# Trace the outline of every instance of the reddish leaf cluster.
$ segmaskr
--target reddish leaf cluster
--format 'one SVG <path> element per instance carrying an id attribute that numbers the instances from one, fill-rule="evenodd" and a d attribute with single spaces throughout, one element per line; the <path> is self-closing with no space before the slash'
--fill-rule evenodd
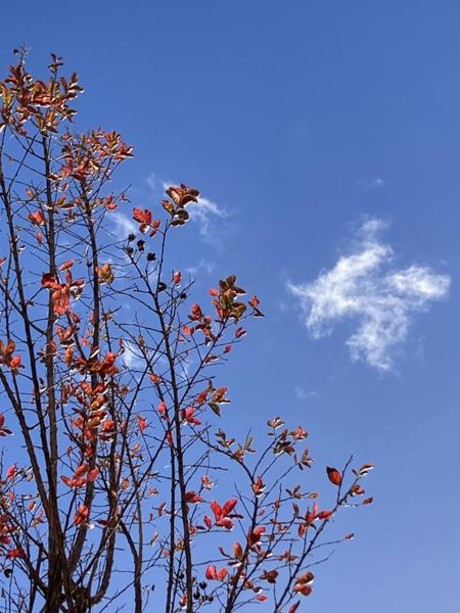
<path id="1" fill-rule="evenodd" d="M 69 102 L 77 97 L 79 93 L 83 91 L 79 84 L 77 74 L 73 73 L 68 81 L 63 77 L 57 80 L 55 72 L 51 75 L 49 81 L 34 80 L 30 74 L 25 69 L 25 63 L 21 62 L 9 68 L 9 75 L 4 81 L 0 81 L 0 97 L 1 101 L 0 114 L 0 132 L 6 125 L 21 136 L 27 135 L 25 124 L 30 120 L 34 121 L 40 133 L 45 134 L 56 133 L 60 122 L 64 119 L 71 120 L 76 111 L 69 106 Z M 55 66 L 61 65 L 58 61 Z"/>
<path id="2" fill-rule="evenodd" d="M 88 506 L 83 504 L 79 506 L 76 512 L 74 517 L 73 524 L 76 526 L 80 526 L 83 524 L 87 523 L 89 516 L 89 510 Z"/>
<path id="3" fill-rule="evenodd" d="M 134 207 L 131 214 L 136 224 L 124 243 L 110 239 L 114 233 L 106 216 L 127 200 L 125 193 L 113 194 L 108 185 L 117 166 L 133 154 L 117 132 L 97 130 L 75 135 L 62 126 L 74 113 L 69 104 L 81 90 L 75 73 L 66 80 L 58 75 L 62 62 L 54 55 L 48 81 L 35 80 L 24 68 L 24 54 L 0 86 L 0 131 L 0 168 L 10 168 L 0 176 L 1 206 L 10 255 L 0 258 L 1 309 L 0 386 L 8 405 L 0 416 L 0 438 L 12 434 L 4 419 L 15 419 L 14 431 L 27 457 L 23 465 L 17 454 L 1 468 L 0 554 L 16 577 L 8 585 L 13 603 L 27 601 L 33 593 L 34 606 L 55 610 L 83 611 L 117 607 L 115 599 L 127 589 L 112 577 L 119 564 L 125 569 L 136 611 L 146 608 L 146 584 L 166 568 L 165 610 L 193 612 L 208 604 L 228 612 L 272 598 L 273 610 L 295 612 L 312 589 L 311 556 L 326 543 L 321 536 L 331 518 L 335 520 L 341 508 L 371 504 L 360 482 L 373 466 L 365 463 L 350 477 L 349 467 L 326 469 L 334 500 L 320 506 L 318 493 L 307 491 L 293 476 L 313 464 L 304 442 L 309 433 L 301 426 L 287 428 L 280 416 L 269 420 L 266 434 L 256 438 L 250 430 L 241 437 L 226 430 L 226 420 L 219 420 L 222 406 L 230 402 L 227 387 L 219 380 L 213 363 L 224 364 L 245 334 L 249 317 L 263 317 L 258 296 L 247 297 L 234 274 L 222 279 L 209 291 L 211 305 L 197 304 L 191 296 L 193 280 L 185 280 L 169 256 L 171 234 L 186 223 L 200 192 L 184 184 L 169 187 L 159 209 Z M 22 250 L 32 245 L 38 256 L 34 261 L 23 259 Z M 209 541 L 220 536 L 215 559 L 209 557 Z M 161 237 L 154 254 L 147 246 L 157 233 Z M 212 488 L 212 501 L 205 499 Z"/>
<path id="4" fill-rule="evenodd" d="M 20 368 L 23 368 L 21 356 L 17 355 L 13 355 L 16 345 L 14 341 L 9 338 L 5 345 L 1 339 L 0 342 L 0 364 L 4 364 L 8 366 L 14 374 L 17 374 Z"/>
<path id="5" fill-rule="evenodd" d="M 139 231 L 144 234 L 150 230 L 149 236 L 152 237 L 156 234 L 161 224 L 160 220 L 153 219 L 151 210 L 147 209 L 133 208 L 133 217 L 135 221 L 139 222 Z"/>
<path id="6" fill-rule="evenodd" d="M 233 520 L 237 518 L 241 518 L 241 515 L 232 513 L 239 501 L 235 499 L 230 499 L 222 506 L 215 501 L 211 502 L 210 507 L 214 515 L 214 521 L 208 515 L 204 516 L 204 522 L 207 528 L 210 529 L 214 527 L 221 527 L 227 530 L 232 530 L 234 526 Z"/>
<path id="7" fill-rule="evenodd" d="M 99 474 L 99 469 L 96 467 L 92 468 L 87 464 L 81 464 L 74 472 L 72 479 L 66 476 L 61 477 L 62 481 L 67 485 L 72 488 L 79 488 L 90 483 L 94 482 L 97 478 Z"/>
<path id="8" fill-rule="evenodd" d="M 13 433 L 12 432 L 10 429 L 4 427 L 5 421 L 5 416 L 2 414 L 0 414 L 0 437 L 4 437 Z"/>
<path id="9" fill-rule="evenodd" d="M 54 312 L 59 316 L 71 313 L 70 304 L 70 298 L 76 299 L 79 298 L 83 290 L 85 283 L 83 279 L 74 280 L 70 268 L 71 264 L 69 264 L 69 268 L 65 270 L 66 283 L 60 283 L 52 273 L 47 273 L 43 274 L 41 283 L 42 287 L 51 290 L 51 299 Z"/>
<path id="10" fill-rule="evenodd" d="M 180 184 L 180 186 L 171 186 L 166 191 L 167 195 L 171 198 L 173 202 L 169 200 L 163 200 L 162 205 L 165 211 L 171 216 L 170 225 L 173 226 L 182 226 L 188 221 L 189 215 L 185 208 L 185 206 L 191 202 L 198 202 L 199 191 L 184 184 Z"/>

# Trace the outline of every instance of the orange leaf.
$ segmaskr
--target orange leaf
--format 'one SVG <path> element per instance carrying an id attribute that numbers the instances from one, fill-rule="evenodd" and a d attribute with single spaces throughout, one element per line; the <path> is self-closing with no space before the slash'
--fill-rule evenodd
<path id="1" fill-rule="evenodd" d="M 238 560 L 240 560 L 242 558 L 243 554 L 243 550 L 241 544 L 238 542 L 236 542 L 233 546 L 233 551 L 234 557 Z"/>
<path id="2" fill-rule="evenodd" d="M 65 271 L 70 269 L 73 265 L 74 264 L 74 260 L 69 260 L 65 262 L 58 268 L 62 271 Z"/>
<path id="3" fill-rule="evenodd" d="M 157 374 L 153 372 L 150 376 L 150 380 L 154 383 L 160 383 L 161 381 L 161 377 Z"/>

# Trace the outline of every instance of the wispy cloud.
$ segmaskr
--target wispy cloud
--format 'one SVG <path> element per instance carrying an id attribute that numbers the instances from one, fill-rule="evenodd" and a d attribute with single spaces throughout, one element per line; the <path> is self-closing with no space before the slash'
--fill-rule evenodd
<path id="1" fill-rule="evenodd" d="M 220 246 L 222 233 L 218 231 L 218 220 L 228 219 L 231 215 L 223 208 L 216 203 L 206 198 L 199 197 L 198 203 L 190 203 L 189 208 L 191 219 L 197 222 L 199 226 L 199 233 L 206 242 L 215 246 Z"/>
<path id="2" fill-rule="evenodd" d="M 385 182 L 382 178 L 378 177 L 371 179 L 362 179 L 358 181 L 357 182 L 357 186 L 364 189 L 370 190 L 383 188 L 385 186 Z"/>
<path id="3" fill-rule="evenodd" d="M 309 397 L 313 397 L 317 395 L 317 392 L 313 391 L 307 391 L 301 386 L 295 386 L 294 389 L 294 393 L 296 397 L 297 400 L 305 400 L 309 398 Z"/>
<path id="4" fill-rule="evenodd" d="M 450 276 L 434 273 L 429 267 L 413 265 L 403 269 L 395 269 L 393 251 L 390 246 L 380 240 L 379 235 L 386 226 L 380 219 L 370 219 L 363 224 L 359 231 L 350 254 L 341 257 L 331 269 L 321 273 L 314 282 L 295 285 L 289 282 L 288 289 L 298 300 L 305 315 L 304 322 L 313 337 L 317 339 L 332 332 L 335 324 L 342 320 L 351 319 L 357 323 L 357 329 L 347 341 L 352 360 L 362 360 L 379 370 L 389 370 L 393 364 L 393 349 L 407 339 L 408 331 L 415 313 L 427 310 L 431 302 L 445 298 L 449 292 Z"/>
<path id="5" fill-rule="evenodd" d="M 124 345 L 123 360 L 128 370 L 130 370 L 143 367 L 145 365 L 145 361 L 142 356 L 140 352 L 136 350 L 135 345 L 130 342 L 125 340 L 123 344 Z"/>
<path id="6" fill-rule="evenodd" d="M 134 222 L 128 217 L 122 213 L 115 211 L 110 217 L 111 221 L 113 222 L 113 226 L 112 230 L 115 236 L 120 240 L 125 240 L 129 234 L 136 234 L 138 229 Z"/>
<path id="7" fill-rule="evenodd" d="M 196 277 L 199 272 L 203 272 L 208 275 L 212 274 L 216 267 L 215 262 L 207 260 L 201 259 L 197 264 L 189 267 L 185 268 L 184 272 L 192 276 L 192 277 Z"/>

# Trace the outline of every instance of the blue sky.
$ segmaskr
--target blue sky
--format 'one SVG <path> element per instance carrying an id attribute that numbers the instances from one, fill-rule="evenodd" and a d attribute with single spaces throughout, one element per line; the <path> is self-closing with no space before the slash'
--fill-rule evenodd
<path id="1" fill-rule="evenodd" d="M 267 319 L 258 321 L 227 372 L 235 421 L 245 431 L 277 413 L 308 428 L 317 468 L 311 478 L 320 490 L 328 487 L 319 466 L 343 465 L 351 451 L 359 462 L 372 461 L 378 466 L 367 484 L 376 501 L 373 507 L 344 513 L 338 523 L 343 532 L 355 531 L 356 539 L 339 547 L 332 559 L 318 569 L 314 595 L 307 602 L 311 613 L 408 612 L 454 611 L 460 598 L 458 583 L 460 532 L 455 520 L 460 510 L 458 467 L 460 329 L 458 322 L 460 191 L 458 167 L 460 163 L 460 6 L 455 0 L 317 1 L 147 2 L 115 3 L 104 0 L 74 4 L 51 1 L 45 3 L 7 3 L 2 12 L 1 66 L 11 61 L 11 50 L 23 42 L 31 47 L 30 68 L 45 66 L 50 50 L 64 56 L 68 70 L 76 69 L 87 92 L 80 100 L 79 126 L 118 129 L 137 154 L 119 177 L 120 184 L 132 184 L 131 198 L 135 206 L 151 206 L 165 181 L 183 181 L 200 188 L 206 201 L 177 257 L 181 264 L 197 270 L 200 289 L 213 285 L 216 278 L 236 271 L 242 284 L 259 295 Z"/>

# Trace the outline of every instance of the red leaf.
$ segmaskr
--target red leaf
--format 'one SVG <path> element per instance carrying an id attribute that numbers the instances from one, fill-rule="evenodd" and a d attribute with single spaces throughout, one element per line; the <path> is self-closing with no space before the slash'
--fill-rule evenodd
<path id="1" fill-rule="evenodd" d="M 87 473 L 89 468 L 87 464 L 82 464 L 75 470 L 74 475 L 76 477 L 78 477 L 86 473 L 86 471 Z"/>
<path id="2" fill-rule="evenodd" d="M 229 499 L 224 505 L 222 509 L 222 513 L 224 516 L 228 516 L 233 510 L 237 504 L 238 501 L 235 499 Z"/>
<path id="3" fill-rule="evenodd" d="M 30 220 L 32 224 L 37 226 L 44 225 L 45 221 L 42 211 L 38 211 L 34 213 L 29 213 L 28 218 Z"/>
<path id="4" fill-rule="evenodd" d="M 268 596 L 267 596 L 263 594 L 260 594 L 256 596 L 256 600 L 260 602 L 264 602 L 264 601 L 268 600 Z"/>
<path id="5" fill-rule="evenodd" d="M 147 422 L 146 418 L 143 417 L 139 415 L 137 417 L 139 428 L 142 434 L 144 432 L 147 426 Z"/>
<path id="6" fill-rule="evenodd" d="M 97 478 L 99 474 L 99 469 L 96 467 L 88 472 L 87 477 L 87 481 L 90 482 L 94 482 Z"/>
<path id="7" fill-rule="evenodd" d="M 75 514 L 74 519 L 74 525 L 79 526 L 85 522 L 87 521 L 89 514 L 89 509 L 87 505 L 80 505 L 80 506 Z"/>
<path id="8" fill-rule="evenodd" d="M 207 567 L 205 575 L 206 579 L 211 580 L 215 580 L 218 578 L 216 566 L 214 565 L 209 564 Z"/>
<path id="9" fill-rule="evenodd" d="M 73 265 L 74 264 L 74 260 L 68 260 L 59 267 L 60 270 L 63 271 L 69 270 Z"/>
<path id="10" fill-rule="evenodd" d="M 44 273 L 42 276 L 41 285 L 46 288 L 53 289 L 60 289 L 61 287 L 59 283 L 57 283 L 55 277 L 51 274 L 53 273 Z"/>
<path id="11" fill-rule="evenodd" d="M 186 502 L 194 504 L 196 504 L 200 502 L 203 502 L 203 498 L 194 491 L 190 491 L 185 493 Z"/>
<path id="12" fill-rule="evenodd" d="M 152 214 L 150 210 L 146 209 L 134 208 L 133 211 L 133 218 L 140 223 L 150 225 L 152 218 Z"/>
<path id="13" fill-rule="evenodd" d="M 22 368 L 22 358 L 19 356 L 13 356 L 11 360 L 9 364 L 9 365 L 13 372 L 17 372 L 19 368 Z"/>
<path id="14" fill-rule="evenodd" d="M 208 516 L 204 516 L 204 522 L 207 528 L 210 529 L 211 529 L 212 525 L 212 521 L 210 517 Z"/>
<path id="15" fill-rule="evenodd" d="M 252 486 L 252 489 L 255 495 L 258 497 L 262 495 L 266 488 L 265 484 L 264 484 L 262 479 L 259 475 L 255 481 Z"/>
<path id="16" fill-rule="evenodd" d="M 228 530 L 232 530 L 234 526 L 232 521 L 230 519 L 226 518 L 222 518 L 216 522 L 216 526 L 222 527 Z"/>
<path id="17" fill-rule="evenodd" d="M 233 546 L 233 552 L 234 556 L 237 560 L 241 560 L 241 559 L 243 555 L 243 549 L 240 543 L 238 542 L 236 542 Z"/>
<path id="18" fill-rule="evenodd" d="M 197 304 L 193 304 L 191 308 L 191 315 L 189 316 L 191 320 L 200 320 L 203 318 L 203 314 L 201 309 L 199 305 Z"/>
<path id="19" fill-rule="evenodd" d="M 217 520 L 219 520 L 222 516 L 222 508 L 216 501 L 212 501 L 210 505 L 211 509 L 213 512 L 216 519 Z"/>
<path id="20" fill-rule="evenodd" d="M 208 580 L 218 580 L 222 581 L 226 578 L 228 574 L 228 570 L 226 568 L 222 568 L 222 569 L 218 571 L 215 565 L 209 564 L 206 570 L 206 571 L 205 575 Z"/>
<path id="21" fill-rule="evenodd" d="M 308 571 L 298 578 L 294 587 L 294 592 L 307 596 L 311 594 L 312 590 L 311 584 L 312 584 L 314 577 L 313 573 Z"/>
<path id="22" fill-rule="evenodd" d="M 226 568 L 222 568 L 217 574 L 218 575 L 218 579 L 222 581 L 226 578 L 228 574 L 228 570 Z"/>
<path id="23" fill-rule="evenodd" d="M 307 596 L 311 594 L 312 590 L 312 589 L 309 585 L 296 584 L 294 587 L 294 592 L 302 594 L 303 596 Z"/>
<path id="24" fill-rule="evenodd" d="M 327 467 L 327 474 L 329 479 L 331 483 L 339 487 L 342 483 L 342 476 L 340 472 L 336 469 L 335 468 Z"/>
<path id="25" fill-rule="evenodd" d="M 195 417 L 194 418 L 195 410 L 192 406 L 187 408 L 181 412 L 183 421 L 184 423 L 192 425 L 201 425 L 201 421 Z"/>

